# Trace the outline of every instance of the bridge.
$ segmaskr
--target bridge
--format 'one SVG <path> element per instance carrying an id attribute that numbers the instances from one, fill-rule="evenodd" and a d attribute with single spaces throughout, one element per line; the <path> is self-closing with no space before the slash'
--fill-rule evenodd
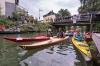
<path id="1" fill-rule="evenodd" d="M 57 21 L 51 23 L 51 25 L 56 26 L 90 26 L 90 24 L 91 24 L 89 19 L 86 19 L 82 20 L 76 20 L 76 23 L 73 23 L 73 20 L 69 20 Z"/>
<path id="2" fill-rule="evenodd" d="M 76 18 L 76 23 L 73 23 L 73 16 L 70 16 L 66 18 L 58 18 L 53 21 L 55 22 L 49 22 L 51 25 L 56 26 L 90 26 L 92 21 L 92 24 L 95 24 L 96 23 L 94 19 L 95 18 L 93 14 L 92 16 L 94 17 L 91 18 L 90 14 L 85 14 L 87 15 L 80 15 L 80 18 L 79 16 L 75 16 Z M 97 20 L 100 18 L 96 17 L 96 21 Z M 90 19 L 91 19 L 91 20 L 90 21 Z"/>

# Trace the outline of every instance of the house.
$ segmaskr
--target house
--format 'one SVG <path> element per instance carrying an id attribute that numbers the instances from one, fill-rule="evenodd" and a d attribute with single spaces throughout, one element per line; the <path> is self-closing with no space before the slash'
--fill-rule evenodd
<path id="1" fill-rule="evenodd" d="M 16 6 L 18 5 L 19 1 L 20 0 L 0 0 L 0 16 L 8 16 L 6 17 L 10 16 L 11 17 L 12 16 L 12 12 L 16 11 Z"/>
<path id="2" fill-rule="evenodd" d="M 52 11 L 54 10 L 51 11 L 45 15 L 43 17 L 43 21 L 46 22 L 54 22 L 54 21 L 56 18 L 55 13 Z"/>

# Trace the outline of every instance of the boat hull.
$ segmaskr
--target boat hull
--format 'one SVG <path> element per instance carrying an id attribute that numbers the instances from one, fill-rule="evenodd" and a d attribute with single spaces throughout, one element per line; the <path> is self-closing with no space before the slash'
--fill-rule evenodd
<path id="1" fill-rule="evenodd" d="M 64 38 L 58 38 L 50 37 L 50 40 L 48 40 L 40 42 L 34 43 L 30 45 L 20 45 L 18 46 L 25 50 L 29 50 L 34 49 L 41 47 L 49 46 L 54 45 L 58 43 L 62 42 L 68 39 L 69 36 L 68 36 Z"/>
<path id="2" fill-rule="evenodd" d="M 90 61 L 92 59 L 92 55 L 91 55 L 89 47 L 86 41 L 81 41 L 75 40 L 72 36 L 72 42 L 76 48 L 80 51 L 86 61 Z"/>
<path id="3" fill-rule="evenodd" d="M 15 42 L 23 42 L 34 41 L 38 41 L 49 40 L 51 38 L 49 37 L 44 36 L 41 36 L 32 38 L 27 38 L 23 37 L 25 38 L 20 37 L 14 38 L 7 37 L 3 37 L 4 39 Z"/>

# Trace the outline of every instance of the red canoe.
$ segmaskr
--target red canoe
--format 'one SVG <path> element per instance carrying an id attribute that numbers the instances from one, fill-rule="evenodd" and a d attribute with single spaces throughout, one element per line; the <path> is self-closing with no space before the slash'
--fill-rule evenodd
<path id="1" fill-rule="evenodd" d="M 14 38 L 7 37 L 3 37 L 3 39 L 9 40 L 15 42 L 23 42 L 34 41 L 38 41 L 49 40 L 51 38 L 44 36 L 40 36 L 32 38 L 28 38 L 26 37 L 27 38 L 23 37 L 24 38 L 20 37 Z"/>

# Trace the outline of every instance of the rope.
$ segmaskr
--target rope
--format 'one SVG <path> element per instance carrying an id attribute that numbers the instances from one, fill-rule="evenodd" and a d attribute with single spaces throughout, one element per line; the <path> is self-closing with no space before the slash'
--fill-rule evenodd
<path id="1" fill-rule="evenodd" d="M 26 46 L 24 44 L 23 49 L 26 49 Z"/>

